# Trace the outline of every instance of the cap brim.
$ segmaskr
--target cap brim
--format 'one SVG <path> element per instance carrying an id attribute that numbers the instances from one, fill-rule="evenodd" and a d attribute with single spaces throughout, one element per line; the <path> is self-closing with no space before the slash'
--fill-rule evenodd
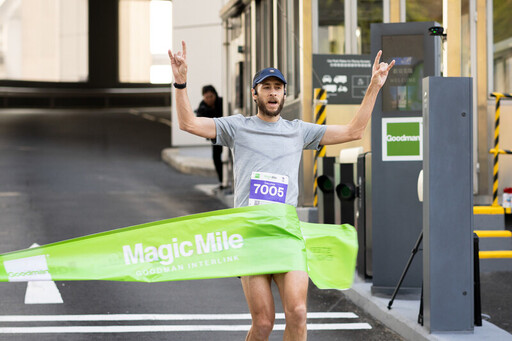
<path id="1" fill-rule="evenodd" d="M 283 84 L 287 84 L 286 80 L 283 78 L 277 75 L 267 75 L 257 80 L 253 83 L 253 88 L 254 88 L 259 84 L 261 83 L 268 78 L 274 77 L 275 78 L 279 79 Z"/>

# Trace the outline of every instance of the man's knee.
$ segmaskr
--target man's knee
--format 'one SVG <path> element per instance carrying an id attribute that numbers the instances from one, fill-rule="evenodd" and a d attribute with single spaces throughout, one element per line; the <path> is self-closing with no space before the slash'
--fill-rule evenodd
<path id="1" fill-rule="evenodd" d="M 254 333 L 260 338 L 267 338 L 270 334 L 272 331 L 274 324 L 274 318 L 269 317 L 265 316 L 261 316 L 253 319 L 252 328 Z"/>
<path id="2" fill-rule="evenodd" d="M 307 316 L 307 309 L 306 305 L 302 304 L 293 307 L 286 312 L 286 320 L 287 324 L 292 324 L 298 326 L 302 326 L 306 324 Z"/>

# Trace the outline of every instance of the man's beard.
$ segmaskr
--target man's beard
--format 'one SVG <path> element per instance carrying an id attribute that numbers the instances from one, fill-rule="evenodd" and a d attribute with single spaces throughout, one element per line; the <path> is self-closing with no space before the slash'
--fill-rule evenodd
<path id="1" fill-rule="evenodd" d="M 260 112 L 265 116 L 271 117 L 275 117 L 279 115 L 284 105 L 284 97 L 280 102 L 278 107 L 276 110 L 272 112 L 268 110 L 267 109 L 265 105 L 264 101 L 257 98 L 256 101 L 259 111 Z"/>

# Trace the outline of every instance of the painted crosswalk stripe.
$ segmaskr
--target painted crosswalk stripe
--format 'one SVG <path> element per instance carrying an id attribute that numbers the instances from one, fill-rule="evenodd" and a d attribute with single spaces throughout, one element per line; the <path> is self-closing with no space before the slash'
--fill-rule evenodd
<path id="1" fill-rule="evenodd" d="M 25 304 L 62 304 L 63 300 L 61 295 L 54 281 L 27 281 L 27 287 L 24 300 Z M 37 247 L 41 245 L 34 243 L 29 247 L 32 248 Z"/>
<path id="2" fill-rule="evenodd" d="M 162 321 L 166 320 L 170 321 L 197 320 L 247 320 L 251 319 L 250 314 L 246 313 L 240 314 L 94 314 L 72 315 L 0 315 L 0 322 L 42 322 L 71 321 L 140 321 L 144 320 L 151 321 Z M 337 319 L 342 318 L 349 319 L 358 318 L 357 315 L 351 312 L 309 312 L 306 318 L 313 319 Z M 276 319 L 285 319 L 284 313 L 276 313 Z"/>
<path id="3" fill-rule="evenodd" d="M 214 331 L 248 331 L 251 325 L 153 325 L 139 325 L 137 326 L 70 326 L 30 327 L 14 327 L 0 328 L 0 334 L 27 334 L 60 333 L 123 333 L 146 332 L 191 332 Z M 308 324 L 307 329 L 311 331 L 316 330 L 352 330 L 371 329 L 372 327 L 367 323 L 325 323 L 323 324 Z M 274 330 L 283 331 L 286 325 L 283 324 L 275 324 Z"/>

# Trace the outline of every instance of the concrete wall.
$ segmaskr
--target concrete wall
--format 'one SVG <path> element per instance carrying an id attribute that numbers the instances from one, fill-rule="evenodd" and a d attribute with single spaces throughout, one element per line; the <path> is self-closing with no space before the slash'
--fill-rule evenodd
<path id="1" fill-rule="evenodd" d="M 335 124 L 348 124 L 355 115 L 360 106 L 361 105 L 327 105 L 326 110 L 326 124 L 330 125 Z M 343 149 L 358 147 L 362 146 L 365 152 L 371 151 L 371 121 L 370 121 L 364 133 L 363 139 L 346 143 L 326 146 L 326 156 L 339 156 L 340 151 Z"/>
<path id="2" fill-rule="evenodd" d="M 88 45 L 87 41 L 88 37 L 88 2 L 79 0 L 60 2 L 60 13 L 61 19 L 59 31 L 61 44 L 60 55 L 60 77 L 65 80 L 80 81 L 86 81 L 88 72 Z"/>
<path id="3" fill-rule="evenodd" d="M 188 70 L 187 89 L 192 109 L 196 109 L 202 99 L 201 90 L 204 85 L 212 84 L 222 98 L 222 82 L 223 72 L 222 67 L 223 39 L 222 22 L 218 14 L 226 1 L 220 0 L 173 0 L 173 38 L 172 48 L 173 52 L 181 51 L 181 41 L 185 41 L 187 45 L 187 54 Z M 179 130 L 176 112 L 172 109 L 172 121 L 171 142 L 172 146 L 194 145 L 209 144 L 204 138 L 197 137 Z M 175 99 L 173 95 L 171 108 L 175 108 Z"/>
<path id="4" fill-rule="evenodd" d="M 152 57 L 150 47 L 150 19 L 151 15 L 150 10 L 150 2 L 136 1 L 125 2 L 120 2 L 119 11 L 119 30 L 121 34 L 119 36 L 119 77 L 121 82 L 131 82 L 150 83 L 150 70 L 152 62 Z"/>
<path id="5" fill-rule="evenodd" d="M 88 71 L 87 58 L 88 48 L 87 44 L 88 32 L 87 17 L 88 3 L 84 0 L 8 0 L 0 3 L 0 24 L 2 28 L 2 45 L 0 49 L 3 56 L 4 61 L 0 67 L 0 78 L 21 80 L 78 82 L 86 81 Z"/>

